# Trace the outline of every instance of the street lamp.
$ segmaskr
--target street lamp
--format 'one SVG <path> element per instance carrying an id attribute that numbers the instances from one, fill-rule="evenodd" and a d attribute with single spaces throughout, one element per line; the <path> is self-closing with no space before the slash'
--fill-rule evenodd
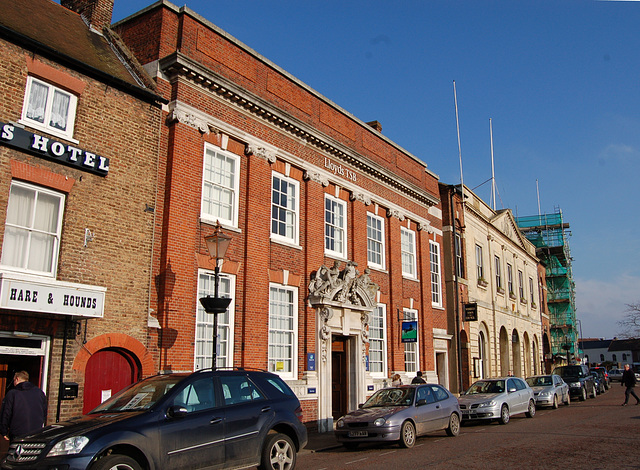
<path id="1" fill-rule="evenodd" d="M 231 298 L 220 298 L 218 295 L 220 267 L 231 240 L 230 236 L 222 232 L 222 226 L 217 221 L 213 234 L 205 237 L 206 244 L 211 258 L 216 260 L 214 272 L 214 297 L 208 295 L 199 299 L 200 302 L 206 313 L 213 314 L 214 323 L 213 328 L 212 370 L 216 371 L 217 353 L 217 324 L 218 314 L 223 313 L 226 311 L 232 300 Z"/>

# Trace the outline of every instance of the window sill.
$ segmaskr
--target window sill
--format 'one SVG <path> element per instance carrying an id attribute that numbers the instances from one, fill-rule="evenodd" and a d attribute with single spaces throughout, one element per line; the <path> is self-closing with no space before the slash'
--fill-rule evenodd
<path id="1" fill-rule="evenodd" d="M 33 129 L 41 133 L 47 134 L 56 138 L 64 140 L 70 142 L 74 144 L 79 144 L 79 140 L 75 139 L 71 136 L 65 133 L 57 132 L 53 129 L 48 128 L 44 126 L 38 126 L 37 123 L 21 119 L 17 122 L 26 128 Z"/>
<path id="2" fill-rule="evenodd" d="M 298 250 L 302 250 L 302 247 L 298 244 L 292 241 L 285 239 L 277 237 L 272 236 L 270 237 L 270 241 L 277 244 L 288 247 L 293 248 Z"/>

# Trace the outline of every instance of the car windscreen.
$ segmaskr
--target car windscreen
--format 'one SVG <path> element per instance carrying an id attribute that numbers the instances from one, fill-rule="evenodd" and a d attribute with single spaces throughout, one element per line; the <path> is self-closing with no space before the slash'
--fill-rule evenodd
<path id="1" fill-rule="evenodd" d="M 584 372 L 582 368 L 578 366 L 562 366 L 555 369 L 553 373 L 561 376 L 562 377 L 583 377 L 585 376 Z"/>
<path id="2" fill-rule="evenodd" d="M 550 376 L 546 376 L 542 377 L 530 377 L 526 379 L 527 384 L 532 387 L 539 386 L 551 386 L 552 384 L 552 380 Z"/>
<path id="3" fill-rule="evenodd" d="M 503 393 L 505 390 L 505 380 L 496 380 L 494 381 L 479 381 L 473 384 L 465 393 L 467 395 L 481 394 L 494 393 Z"/>
<path id="4" fill-rule="evenodd" d="M 363 408 L 397 406 L 405 406 L 412 405 L 415 392 L 415 388 L 387 388 L 378 391 L 368 399 L 362 407 Z"/>
<path id="5" fill-rule="evenodd" d="M 179 382 L 185 378 L 182 376 L 168 375 L 166 376 L 153 377 L 136 383 L 118 393 L 91 411 L 90 414 L 97 413 L 112 412 L 135 411 L 145 410 L 150 408 L 163 397 Z"/>

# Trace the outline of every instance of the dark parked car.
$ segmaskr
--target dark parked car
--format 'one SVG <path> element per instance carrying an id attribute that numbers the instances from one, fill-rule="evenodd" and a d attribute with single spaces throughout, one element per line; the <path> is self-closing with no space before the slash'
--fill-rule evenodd
<path id="1" fill-rule="evenodd" d="M 355 448 L 359 443 L 378 442 L 399 442 L 401 446 L 409 448 L 415 444 L 417 436 L 444 429 L 449 436 L 457 436 L 460 429 L 461 415 L 457 399 L 442 386 L 435 384 L 417 384 L 382 389 L 373 394 L 358 410 L 353 411 L 342 417 L 336 423 L 335 436 L 346 448 Z"/>
<path id="2" fill-rule="evenodd" d="M 610 387 L 610 380 L 609 375 L 605 367 L 592 367 L 591 366 L 590 371 L 594 371 L 601 375 L 601 379 L 603 382 L 605 390 L 608 390 Z"/>
<path id="3" fill-rule="evenodd" d="M 570 392 L 572 397 L 577 397 L 582 401 L 586 400 L 588 395 L 594 398 L 597 396 L 597 391 L 595 379 L 591 374 L 588 367 L 585 365 L 569 365 L 557 367 L 553 370 L 553 374 L 559 375 L 570 387 Z"/>
<path id="4" fill-rule="evenodd" d="M 306 428 L 302 423 L 302 412 L 298 398 L 280 377 L 269 372 L 235 369 L 171 374 L 152 377 L 133 384 L 82 417 L 48 426 L 38 433 L 17 440 L 10 445 L 8 455 L 2 464 L 2 469 L 129 470 L 152 470 L 214 468 L 241 468 L 259 465 L 261 469 L 282 469 L 291 470 L 295 467 L 297 452 L 307 444 Z"/>
<path id="5" fill-rule="evenodd" d="M 594 376 L 597 393 L 598 394 L 602 394 L 606 392 L 604 377 L 596 371 L 592 370 L 590 370 L 590 374 Z"/>

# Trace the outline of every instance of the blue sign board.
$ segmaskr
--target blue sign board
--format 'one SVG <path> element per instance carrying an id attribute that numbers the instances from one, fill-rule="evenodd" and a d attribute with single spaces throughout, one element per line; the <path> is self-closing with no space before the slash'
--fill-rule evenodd
<path id="1" fill-rule="evenodd" d="M 308 353 L 307 356 L 307 370 L 311 371 L 315 371 L 316 369 L 316 357 L 315 353 Z"/>

